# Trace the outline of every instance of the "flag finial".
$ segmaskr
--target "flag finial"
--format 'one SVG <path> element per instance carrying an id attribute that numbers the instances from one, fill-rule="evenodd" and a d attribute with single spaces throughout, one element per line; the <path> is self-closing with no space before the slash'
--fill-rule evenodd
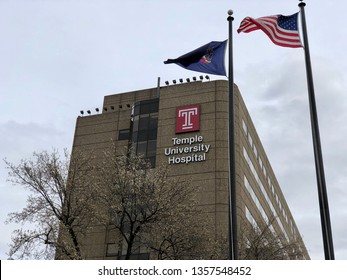
<path id="1" fill-rule="evenodd" d="M 232 17 L 233 13 L 233 11 L 234 10 L 230 9 L 228 11 L 228 16 L 227 20 L 229 21 L 233 21 L 234 19 L 233 15 Z"/>
<path id="2" fill-rule="evenodd" d="M 298 6 L 300 7 L 303 6 L 303 7 L 307 5 L 305 4 L 307 3 L 303 2 L 303 0 L 299 0 L 300 2 Z"/>

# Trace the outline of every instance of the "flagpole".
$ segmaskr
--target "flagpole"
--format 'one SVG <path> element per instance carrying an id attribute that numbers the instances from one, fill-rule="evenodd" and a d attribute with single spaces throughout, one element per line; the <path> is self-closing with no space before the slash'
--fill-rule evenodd
<path id="1" fill-rule="evenodd" d="M 330 219 L 328 200 L 325 180 L 323 160 L 321 146 L 319 131 L 317 112 L 314 89 L 310 56 L 306 23 L 304 7 L 307 5 L 300 0 L 299 6 L 301 11 L 301 16 L 303 36 L 305 56 L 307 81 L 310 111 L 312 132 L 314 151 L 316 170 L 317 184 L 319 200 L 321 221 L 325 258 L 327 260 L 334 260 L 334 252 L 332 234 Z"/>
<path id="2" fill-rule="evenodd" d="M 235 160 L 235 144 L 234 121 L 234 93 L 233 58 L 233 53 L 232 30 L 232 23 L 234 19 L 232 16 L 233 12 L 232 10 L 229 10 L 227 19 L 229 23 L 229 63 L 228 78 L 229 120 L 229 171 L 228 194 L 229 226 L 229 258 L 232 260 L 238 260 L 238 248 L 237 229 L 236 196 L 236 183 Z"/>

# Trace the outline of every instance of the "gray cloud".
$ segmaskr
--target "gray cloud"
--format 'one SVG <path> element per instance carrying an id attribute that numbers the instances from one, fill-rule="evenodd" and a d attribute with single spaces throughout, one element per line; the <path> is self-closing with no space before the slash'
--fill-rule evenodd
<path id="1" fill-rule="evenodd" d="M 7 157 L 11 162 L 30 156 L 32 152 L 55 147 L 71 147 L 76 117 L 80 110 L 92 109 L 101 104 L 104 95 L 156 86 L 157 77 L 167 80 L 190 77 L 198 74 L 173 65 L 164 65 L 163 61 L 170 57 L 176 57 L 213 40 L 225 40 L 227 36 L 227 11 L 230 7 L 230 1 L 224 0 L 217 5 L 212 0 L 188 1 L 180 0 L 174 5 L 166 1 L 115 1 L 111 0 L 31 1 L 0 1 L 0 96 L 0 159 Z M 234 61 L 235 81 L 239 86 L 274 170 L 313 259 L 322 259 L 323 255 L 309 115 L 303 50 L 284 49 L 273 45 L 262 32 L 238 35 L 234 32 Z M 326 9 L 334 4 L 317 0 L 306 7 L 320 127 L 336 253 L 336 258 L 347 259 L 345 232 L 347 215 L 346 211 L 347 155 L 345 140 L 347 133 L 346 117 L 347 67 L 344 57 L 347 37 L 336 26 L 343 26 L 345 2 L 339 1 L 339 9 L 332 13 L 326 13 Z M 280 13 L 290 14 L 298 11 L 297 4 L 280 1 L 274 5 L 274 0 L 250 1 L 250 5 L 244 5 L 244 1 L 233 1 L 235 29 L 245 16 L 257 17 Z M 0 258 L 5 258 L 4 252 L 9 239 L 9 227 L 2 225 L 6 212 L 23 207 L 23 201 L 5 180 L 7 174 L 0 160 L 0 186 L 2 196 L 1 225 Z M 327 24 L 322 25 L 322 13 Z M 211 79 L 224 78 L 211 76 Z"/>
<path id="2" fill-rule="evenodd" d="M 246 95 L 248 90 L 257 91 L 252 98 L 251 114 L 287 200 L 311 254 L 312 258 L 324 258 L 322 248 L 322 242 L 313 152 L 305 69 L 301 58 L 293 55 L 274 65 L 248 70 L 247 89 L 241 92 Z M 347 179 L 347 148 L 345 144 L 345 137 L 347 133 L 347 125 L 345 121 L 347 116 L 347 101 L 345 95 L 347 87 L 341 72 L 328 61 L 319 57 L 313 57 L 313 66 L 315 64 L 314 79 L 321 137 L 333 232 L 337 258 L 345 258 L 346 240 L 343 233 L 347 231 L 347 226 L 344 222 L 347 193 L 346 185 Z M 249 95 L 245 99 L 250 99 Z"/>

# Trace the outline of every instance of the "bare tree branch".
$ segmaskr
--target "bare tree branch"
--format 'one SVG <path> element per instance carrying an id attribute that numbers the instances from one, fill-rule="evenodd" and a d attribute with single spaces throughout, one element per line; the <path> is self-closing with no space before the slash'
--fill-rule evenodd
<path id="1" fill-rule="evenodd" d="M 88 165 L 89 159 L 80 154 L 71 159 L 66 149 L 62 158 L 56 149 L 50 153 L 44 151 L 40 153 L 33 153 L 32 159 L 24 159 L 17 165 L 4 160 L 9 172 L 8 181 L 20 186 L 32 192 L 28 198 L 26 207 L 20 212 L 15 212 L 8 215 L 7 223 L 17 223 L 21 225 L 20 229 L 13 232 L 9 255 L 16 258 L 23 259 L 41 258 L 46 259 L 54 258 L 55 254 L 64 254 L 67 258 L 76 259 L 81 259 L 80 245 L 80 239 L 90 224 L 92 218 L 90 214 L 93 206 L 92 199 L 93 189 L 90 182 L 84 176 L 87 168 L 89 172 L 93 167 Z M 64 241 L 59 240 L 58 235 L 65 236 Z M 72 176 L 68 178 L 69 168 Z M 24 229 L 28 226 L 34 229 Z"/>

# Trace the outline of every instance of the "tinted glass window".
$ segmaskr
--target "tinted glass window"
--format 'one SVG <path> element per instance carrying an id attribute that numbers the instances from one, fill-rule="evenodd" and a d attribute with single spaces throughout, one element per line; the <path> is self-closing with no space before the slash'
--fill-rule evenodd
<path id="1" fill-rule="evenodd" d="M 147 148 L 147 142 L 145 141 L 141 142 L 138 142 L 137 145 L 137 154 L 146 156 Z"/>
<path id="2" fill-rule="evenodd" d="M 148 128 L 149 122 L 149 118 L 150 118 L 148 114 L 144 114 L 146 115 L 140 115 L 139 126 L 139 130 L 147 130 Z"/>
<path id="3" fill-rule="evenodd" d="M 142 101 L 135 104 L 134 107 L 132 123 L 131 139 L 133 144 L 136 149 L 136 153 L 139 154 L 144 155 L 146 159 L 148 159 L 152 167 L 155 167 L 156 153 L 157 137 L 158 117 L 159 103 L 159 99 L 154 99 L 152 100 Z"/>
<path id="4" fill-rule="evenodd" d="M 139 142 L 143 141 L 147 141 L 148 139 L 148 132 L 150 131 L 146 130 L 142 130 L 138 132 L 138 136 L 137 141 Z"/>
<path id="5" fill-rule="evenodd" d="M 121 130 L 119 131 L 118 140 L 129 140 L 130 132 L 130 130 L 128 129 L 123 129 L 125 130 Z"/>

